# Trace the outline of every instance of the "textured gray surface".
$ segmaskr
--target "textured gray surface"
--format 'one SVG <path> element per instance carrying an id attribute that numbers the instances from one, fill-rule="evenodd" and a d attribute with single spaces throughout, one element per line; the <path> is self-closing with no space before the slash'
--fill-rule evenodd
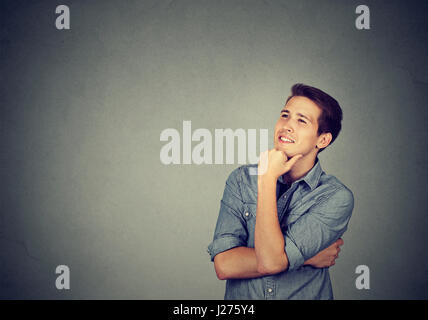
<path id="1" fill-rule="evenodd" d="M 331 271 L 336 299 L 393 299 L 428 298 L 428 257 L 424 246 L 427 240 L 427 132 L 426 128 L 428 88 L 427 55 L 427 6 L 425 1 L 365 1 L 371 11 L 371 30 L 361 32 L 355 28 L 356 1 L 69 1 L 72 30 L 60 31 L 54 28 L 56 1 L 3 1 L 1 5 L 0 81 L 1 135 L 0 298 L 127 298 L 150 299 L 222 299 L 225 284 L 217 279 L 205 248 L 212 238 L 225 180 L 236 165 L 162 165 L 158 156 L 164 143 L 159 140 L 160 132 L 167 128 L 181 129 L 183 120 L 192 120 L 192 128 L 269 129 L 270 135 L 292 83 L 301 82 L 321 88 L 336 98 L 344 110 L 343 130 L 337 141 L 320 156 L 324 170 L 337 176 L 355 193 L 355 208 L 340 258 Z M 61 264 L 69 265 L 71 273 L 71 291 L 55 290 L 55 267 Z M 355 268 L 362 263 L 370 267 L 371 290 L 355 289 Z"/>

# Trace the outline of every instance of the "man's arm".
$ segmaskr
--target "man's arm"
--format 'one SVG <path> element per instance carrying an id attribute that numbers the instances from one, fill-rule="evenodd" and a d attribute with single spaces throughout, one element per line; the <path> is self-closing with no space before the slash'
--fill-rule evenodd
<path id="1" fill-rule="evenodd" d="M 261 273 L 258 269 L 256 254 L 254 248 L 242 247 L 236 247 L 217 254 L 214 259 L 214 265 L 217 276 L 220 280 L 235 279 L 255 278 L 267 275 L 266 273 Z M 324 268 L 334 265 L 340 251 L 340 246 L 343 245 L 343 240 L 339 239 L 329 247 L 316 254 L 315 256 L 305 261 L 304 265 L 310 265 L 316 268 Z"/>
<path id="2" fill-rule="evenodd" d="M 264 174 L 258 176 L 258 192 L 256 221 L 255 232 L 255 248 L 257 260 L 258 271 L 265 274 L 275 274 L 286 270 L 289 264 L 285 249 L 285 239 L 279 224 L 277 210 L 277 203 L 276 194 L 277 180 L 279 176 L 289 171 L 292 167 L 301 157 L 301 155 L 297 155 L 287 161 L 284 161 L 285 153 L 274 149 L 268 151 L 268 157 L 261 156 L 261 159 L 268 159 L 268 169 Z M 264 164 L 260 162 L 259 167 Z"/>
<path id="3" fill-rule="evenodd" d="M 334 265 L 335 265 L 335 261 L 338 257 L 341 250 L 340 248 L 344 243 L 343 239 L 339 237 L 339 239 L 334 242 L 334 243 L 311 258 L 305 261 L 303 265 L 310 265 L 316 268 L 321 268 L 330 267 Z"/>
<path id="4" fill-rule="evenodd" d="M 242 247 L 236 247 L 229 250 L 223 252 L 216 255 L 214 259 L 214 265 L 215 269 L 218 279 L 222 280 L 233 279 L 238 279 L 255 278 L 260 277 L 265 275 L 258 271 L 257 265 L 257 261 L 255 252 L 254 248 Z"/>
<path id="5" fill-rule="evenodd" d="M 278 221 L 276 193 L 277 181 L 276 177 L 264 175 L 258 175 L 258 194 L 255 233 L 255 249 L 257 260 L 258 271 L 265 274 L 275 274 L 286 270 L 288 266 L 288 258 L 285 251 L 285 240 Z"/>

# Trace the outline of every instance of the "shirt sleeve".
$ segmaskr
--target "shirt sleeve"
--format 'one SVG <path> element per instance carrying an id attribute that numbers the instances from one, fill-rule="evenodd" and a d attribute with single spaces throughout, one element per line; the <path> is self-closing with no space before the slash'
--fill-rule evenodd
<path id="1" fill-rule="evenodd" d="M 227 180 L 220 206 L 219 214 L 214 234 L 213 241 L 209 244 L 208 249 L 212 262 L 217 254 L 235 247 L 243 246 L 247 246 L 248 232 L 245 220 L 242 215 L 243 211 L 243 202 L 239 186 L 240 168 L 236 168 L 230 175 Z"/>
<path id="2" fill-rule="evenodd" d="M 322 198 L 304 214 L 294 222 L 288 226 L 285 235 L 285 249 L 289 262 L 289 271 L 295 270 L 302 266 L 305 261 L 316 255 L 316 254 L 329 246 L 344 234 L 347 228 L 352 212 L 354 205 L 354 200 L 352 192 L 345 188 L 339 188 Z"/>

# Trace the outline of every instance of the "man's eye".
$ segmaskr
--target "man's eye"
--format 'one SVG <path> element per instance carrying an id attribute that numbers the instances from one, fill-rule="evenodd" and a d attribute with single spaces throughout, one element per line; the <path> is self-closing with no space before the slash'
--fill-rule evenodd
<path id="1" fill-rule="evenodd" d="M 298 120 L 298 121 L 303 123 L 306 124 L 306 121 L 305 121 L 301 119 Z"/>
<path id="2" fill-rule="evenodd" d="M 288 114 L 282 114 L 281 116 L 285 118 L 288 117 Z"/>

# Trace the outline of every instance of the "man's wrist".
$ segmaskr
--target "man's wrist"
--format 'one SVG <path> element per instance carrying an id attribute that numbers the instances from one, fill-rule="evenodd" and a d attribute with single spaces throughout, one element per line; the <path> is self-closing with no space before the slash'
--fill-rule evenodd
<path id="1" fill-rule="evenodd" d="M 274 175 L 267 172 L 265 174 L 261 175 L 258 176 L 258 183 L 261 184 L 267 184 L 276 183 L 279 177 L 275 176 Z"/>

